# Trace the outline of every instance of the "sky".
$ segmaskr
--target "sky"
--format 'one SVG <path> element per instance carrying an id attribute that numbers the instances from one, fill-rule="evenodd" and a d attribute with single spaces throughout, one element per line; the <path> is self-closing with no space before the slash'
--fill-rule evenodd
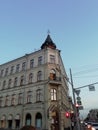
<path id="1" fill-rule="evenodd" d="M 28 53 L 38 50 L 46 39 L 48 30 L 50 31 L 50 35 L 53 41 L 56 45 L 59 50 L 61 50 L 61 54 L 66 71 L 70 79 L 69 69 L 71 68 L 74 87 L 75 88 L 79 87 L 93 83 L 98 82 L 98 25 L 98 0 L 0 0 L 0 64 L 2 64 L 12 60 L 20 57 Z M 90 109 L 98 108 L 98 84 L 95 84 L 95 90 L 97 91 L 89 92 L 88 86 L 81 89 L 80 95 L 84 109 L 81 112 L 81 117 L 87 114 Z M 71 85 L 69 89 L 71 92 Z"/>

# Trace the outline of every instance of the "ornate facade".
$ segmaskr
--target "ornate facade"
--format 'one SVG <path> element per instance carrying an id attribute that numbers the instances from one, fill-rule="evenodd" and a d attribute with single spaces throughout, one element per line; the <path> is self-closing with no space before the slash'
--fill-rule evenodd
<path id="1" fill-rule="evenodd" d="M 65 77 L 67 77 L 63 63 L 60 53 L 60 50 L 57 49 L 50 36 L 51 35 L 48 35 L 45 41 L 41 46 L 41 49 L 37 51 L 25 55 L 16 59 L 0 65 L 0 128 L 14 128 L 12 129 L 20 128 L 25 125 L 32 125 L 39 129 L 40 130 L 44 129 L 49 130 L 65 130 L 63 129 L 70 126 L 70 119 L 66 119 L 65 112 L 70 110 L 69 95 L 69 90 L 67 81 Z"/>

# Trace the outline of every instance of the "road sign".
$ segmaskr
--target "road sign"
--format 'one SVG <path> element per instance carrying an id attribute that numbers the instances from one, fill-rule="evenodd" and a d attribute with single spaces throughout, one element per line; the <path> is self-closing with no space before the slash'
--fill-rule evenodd
<path id="1" fill-rule="evenodd" d="M 79 107 L 79 110 L 83 110 L 83 106 L 81 104 Z"/>
<path id="2" fill-rule="evenodd" d="M 79 96 L 80 92 L 80 90 L 75 90 L 77 89 L 74 90 L 77 96 Z"/>

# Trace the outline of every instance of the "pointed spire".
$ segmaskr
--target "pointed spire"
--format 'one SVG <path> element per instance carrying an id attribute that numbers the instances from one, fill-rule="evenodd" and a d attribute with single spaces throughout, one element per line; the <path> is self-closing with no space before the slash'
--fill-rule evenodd
<path id="1" fill-rule="evenodd" d="M 50 33 L 48 33 L 47 37 L 44 43 L 42 44 L 41 49 L 47 48 L 48 47 L 49 48 L 56 49 L 56 46 L 54 42 L 53 44 L 53 42 L 49 34 Z"/>

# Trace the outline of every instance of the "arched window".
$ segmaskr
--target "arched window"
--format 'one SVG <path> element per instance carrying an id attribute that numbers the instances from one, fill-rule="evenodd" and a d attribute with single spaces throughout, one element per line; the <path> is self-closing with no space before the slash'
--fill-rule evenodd
<path id="1" fill-rule="evenodd" d="M 37 81 L 43 80 L 42 79 L 42 71 L 38 71 L 37 76 Z"/>
<path id="2" fill-rule="evenodd" d="M 3 82 L 3 88 L 1 89 L 5 89 L 6 83 L 5 79 Z"/>
<path id="3" fill-rule="evenodd" d="M 26 116 L 25 125 L 31 125 L 31 114 L 27 114 Z"/>
<path id="4" fill-rule="evenodd" d="M 23 85 L 24 83 L 24 76 L 21 76 L 20 83 L 20 85 Z"/>
<path id="5" fill-rule="evenodd" d="M 5 101 L 5 106 L 8 106 L 9 104 L 9 96 L 7 94 Z"/>
<path id="6" fill-rule="evenodd" d="M 9 79 L 8 84 L 8 88 L 10 88 L 12 83 L 12 79 Z"/>
<path id="7" fill-rule="evenodd" d="M 14 86 L 17 86 L 18 79 L 19 78 L 15 77 L 14 82 Z"/>
<path id="8" fill-rule="evenodd" d="M 41 89 L 38 89 L 36 92 L 36 102 L 38 102 L 42 101 L 41 96 L 42 96 Z"/>
<path id="9" fill-rule="evenodd" d="M 31 72 L 29 75 L 29 83 L 32 83 L 33 75 Z"/>
<path id="10" fill-rule="evenodd" d="M 15 105 L 15 94 L 13 94 L 12 97 L 11 101 L 11 105 Z"/>
<path id="11" fill-rule="evenodd" d="M 37 128 L 42 128 L 42 117 L 41 113 L 37 113 L 36 115 L 35 124 Z"/>
<path id="12" fill-rule="evenodd" d="M 33 92 L 29 91 L 27 93 L 27 103 L 31 103 L 32 102 L 31 98 L 32 100 L 32 93 Z"/>
<path id="13" fill-rule="evenodd" d="M 19 93 L 18 100 L 18 104 L 22 104 L 23 98 L 23 94 L 21 93 Z"/>
<path id="14" fill-rule="evenodd" d="M 56 89 L 52 88 L 51 91 L 51 100 L 57 100 L 57 93 Z"/>
<path id="15" fill-rule="evenodd" d="M 3 99 L 2 95 L 0 98 L 0 107 L 2 107 Z"/>

